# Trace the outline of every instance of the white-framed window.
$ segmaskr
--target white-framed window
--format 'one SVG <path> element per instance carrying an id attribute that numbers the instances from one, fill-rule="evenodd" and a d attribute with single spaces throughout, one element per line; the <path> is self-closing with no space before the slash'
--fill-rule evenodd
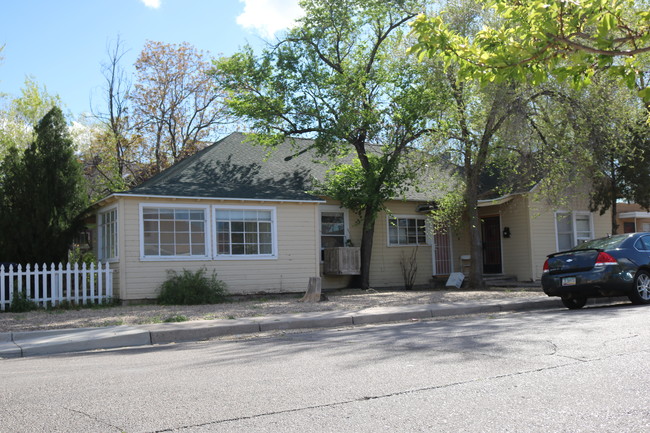
<path id="1" fill-rule="evenodd" d="M 115 206 L 107 210 L 98 213 L 98 255 L 100 260 L 118 260 L 118 218 L 117 207 Z"/>
<path id="2" fill-rule="evenodd" d="M 335 205 L 320 205 L 320 237 L 321 259 L 324 260 L 324 248 L 345 247 L 348 239 L 348 215 L 347 210 Z"/>
<path id="3" fill-rule="evenodd" d="M 556 237 L 557 250 L 562 251 L 570 249 L 583 242 L 594 238 L 593 231 L 592 213 L 581 211 L 559 211 L 555 213 Z"/>
<path id="4" fill-rule="evenodd" d="M 143 204 L 140 204 L 141 233 L 141 257 L 147 259 L 173 259 L 177 260 L 206 259 L 210 257 L 209 246 L 208 219 L 209 207 L 198 205 Z"/>
<path id="5" fill-rule="evenodd" d="M 429 243 L 426 231 L 426 218 L 414 216 L 393 216 L 387 218 L 388 226 L 388 246 L 405 246 L 426 245 Z"/>
<path id="6" fill-rule="evenodd" d="M 220 259 L 244 259 L 277 258 L 276 207 L 221 206 L 213 206 L 214 217 L 215 247 L 215 258 Z"/>

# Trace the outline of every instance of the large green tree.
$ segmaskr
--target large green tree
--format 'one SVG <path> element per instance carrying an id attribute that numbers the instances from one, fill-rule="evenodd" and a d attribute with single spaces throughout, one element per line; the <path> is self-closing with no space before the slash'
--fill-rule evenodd
<path id="1" fill-rule="evenodd" d="M 465 34 L 450 26 L 444 12 L 430 15 L 421 15 L 412 23 L 418 41 L 411 50 L 422 55 L 436 55 L 449 62 L 459 65 L 461 75 L 487 82 L 503 79 L 524 80 L 531 83 L 545 81 L 550 74 L 582 84 L 589 81 L 596 71 L 603 70 L 625 80 L 630 87 L 637 87 L 645 102 L 650 104 L 650 89 L 643 72 L 644 54 L 650 52 L 650 13 L 648 2 L 644 0 L 586 0 L 576 1 L 554 0 L 479 0 L 479 4 L 499 18 L 475 33 Z"/>
<path id="2" fill-rule="evenodd" d="M 400 196 L 418 170 L 403 163 L 408 150 L 437 126 L 442 105 L 447 103 L 440 81 L 439 69 L 419 63 L 405 53 L 406 24 L 423 8 L 422 2 L 409 0 L 307 0 L 300 2 L 306 16 L 276 44 L 256 55 L 248 48 L 216 64 L 214 73 L 218 83 L 229 92 L 229 106 L 235 115 L 246 120 L 252 129 L 251 140 L 272 147 L 292 136 L 314 138 L 312 149 L 319 157 L 334 166 L 320 192 L 340 201 L 342 205 L 357 212 L 362 226 L 360 288 L 369 288 L 370 264 L 375 222 L 379 212 L 385 209 L 385 201 Z M 352 153 L 352 163 L 343 163 L 341 158 Z"/>
<path id="3" fill-rule="evenodd" d="M 87 205 L 81 167 L 75 155 L 73 143 L 69 136 L 65 119 L 62 112 L 58 107 L 54 107 L 43 117 L 35 128 L 35 139 L 24 152 L 16 148 L 12 148 L 0 167 L 0 260 L 23 263 L 35 263 L 52 262 L 65 260 L 72 238 L 81 225 L 80 215 Z"/>

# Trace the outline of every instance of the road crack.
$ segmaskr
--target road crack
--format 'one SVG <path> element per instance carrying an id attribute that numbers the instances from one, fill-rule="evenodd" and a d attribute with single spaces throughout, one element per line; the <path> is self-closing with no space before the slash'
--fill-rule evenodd
<path id="1" fill-rule="evenodd" d="M 119 432 L 123 432 L 126 431 L 122 428 L 114 425 L 104 420 L 85 412 L 75 409 L 63 406 L 63 408 L 71 412 L 79 414 L 94 421 L 98 422 L 114 429 Z"/>

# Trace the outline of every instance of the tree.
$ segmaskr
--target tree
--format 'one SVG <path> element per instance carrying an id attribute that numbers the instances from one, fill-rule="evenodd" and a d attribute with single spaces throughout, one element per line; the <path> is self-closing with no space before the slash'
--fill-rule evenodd
<path id="1" fill-rule="evenodd" d="M 253 131 L 251 140 L 272 148 L 292 135 L 314 138 L 312 149 L 320 159 L 335 164 L 319 193 L 339 200 L 342 205 L 358 213 L 362 227 L 360 288 L 369 289 L 369 273 L 375 223 L 378 213 L 384 209 L 387 200 L 399 197 L 417 173 L 417 168 L 403 164 L 409 150 L 436 127 L 438 115 L 447 101 L 441 94 L 440 71 L 431 65 L 418 64 L 405 53 L 406 24 L 422 6 L 420 1 L 340 0 L 308 0 L 301 3 L 306 16 L 274 46 L 267 48 L 258 57 L 248 48 L 217 63 L 214 72 L 216 80 L 229 94 L 228 105 L 235 115 L 249 122 Z M 341 157 L 353 153 L 353 163 L 343 163 Z"/>
<path id="2" fill-rule="evenodd" d="M 620 199 L 635 201 L 647 207 L 650 201 L 647 193 L 650 171 L 646 168 L 648 164 L 646 159 L 647 143 L 639 134 L 642 130 L 644 111 L 638 100 L 628 88 L 607 77 L 596 75 L 592 85 L 580 92 L 574 92 L 572 104 L 577 115 L 573 140 L 576 146 L 583 146 L 585 177 L 592 180 L 593 186 L 590 206 L 592 211 L 600 211 L 601 215 L 611 208 L 611 234 L 617 233 L 617 203 Z"/>
<path id="3" fill-rule="evenodd" d="M 7 109 L 0 111 L 0 145 L 0 161 L 10 147 L 17 147 L 22 150 L 30 144 L 34 137 L 34 127 L 39 121 L 52 107 L 62 105 L 59 95 L 50 95 L 45 86 L 40 86 L 32 77 L 26 77 L 20 96 L 11 100 Z"/>
<path id="4" fill-rule="evenodd" d="M 151 162 L 154 174 L 198 150 L 202 141 L 211 138 L 221 124 L 226 122 L 221 103 L 223 96 L 220 92 L 215 90 L 213 80 L 207 75 L 210 65 L 206 60 L 206 55 L 187 43 L 175 44 L 165 44 L 160 42 L 148 41 L 136 62 L 136 84 L 131 95 L 133 106 L 134 127 L 142 137 L 142 158 L 151 153 L 155 156 Z M 118 93 L 114 93 L 112 101 L 119 103 Z M 111 73 L 115 72 L 115 64 L 108 66 Z M 118 107 L 113 106 L 116 115 Z M 114 82 L 112 74 L 109 81 Z M 117 129 L 123 126 L 118 124 Z"/>
<path id="5" fill-rule="evenodd" d="M 562 1 L 525 0 L 514 2 L 507 0 L 479 0 L 479 4 L 495 13 L 499 19 L 473 34 L 463 34 L 449 25 L 445 19 L 445 12 L 432 16 L 421 15 L 413 22 L 413 30 L 419 40 L 410 50 L 424 56 L 438 55 L 448 63 L 458 64 L 462 77 L 471 77 L 487 82 L 502 79 L 524 80 L 532 84 L 544 81 L 549 74 L 569 79 L 578 85 L 588 82 L 597 70 L 604 70 L 624 80 L 631 88 L 638 87 L 640 96 L 650 104 L 650 89 L 645 77 L 639 71 L 648 70 L 642 67 L 643 54 L 650 52 L 650 12 L 646 0 L 619 0 L 615 1 L 583 0 L 578 2 Z"/>
<path id="6" fill-rule="evenodd" d="M 73 237 L 81 225 L 80 214 L 86 207 L 86 202 L 81 167 L 76 158 L 72 141 L 69 136 L 64 115 L 58 107 L 53 107 L 41 120 L 35 128 L 35 139 L 23 153 L 18 148 L 12 148 L 0 168 L 0 261 L 8 261 L 26 263 L 63 261 L 67 256 L 67 252 Z"/>
<path id="7" fill-rule="evenodd" d="M 437 210 L 432 213 L 435 223 L 459 221 L 458 215 L 464 215 L 469 228 L 471 259 L 470 263 L 469 284 L 472 288 L 484 288 L 483 273 L 483 251 L 482 226 L 478 210 L 479 195 L 482 189 L 482 180 L 497 171 L 500 181 L 506 178 L 505 172 L 517 178 L 520 187 L 526 181 L 520 162 L 527 158 L 533 160 L 535 140 L 527 123 L 534 102 L 551 94 L 545 89 L 534 88 L 509 80 L 484 84 L 474 78 L 465 76 L 461 64 L 447 61 L 445 79 L 453 102 L 444 115 L 445 128 L 440 142 L 430 152 L 442 154 L 451 162 L 459 167 L 461 193 L 452 190 L 441 200 Z M 447 2 L 446 26 L 464 35 L 474 34 L 485 24 L 489 23 L 492 17 L 476 7 L 472 0 Z M 506 185 L 500 185 L 502 193 L 510 192 L 503 189 Z M 432 61 L 423 57 L 421 61 Z"/>
<path id="8" fill-rule="evenodd" d="M 133 109 L 131 98 L 131 81 L 120 64 L 126 52 L 122 40 L 118 38 L 115 43 L 107 48 L 108 60 L 100 65 L 104 81 L 102 88 L 103 101 L 99 106 L 93 107 L 94 123 L 86 125 L 91 135 L 81 150 L 85 173 L 90 188 L 89 195 L 94 198 L 100 198 L 112 192 L 124 190 L 142 181 L 141 174 L 142 164 L 138 155 L 142 137 L 137 134 L 130 113 Z"/>

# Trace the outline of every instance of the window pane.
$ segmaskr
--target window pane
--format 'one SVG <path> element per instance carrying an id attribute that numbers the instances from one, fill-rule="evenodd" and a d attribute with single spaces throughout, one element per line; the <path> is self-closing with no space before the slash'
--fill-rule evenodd
<path id="1" fill-rule="evenodd" d="M 189 255 L 190 253 L 190 248 L 189 244 L 177 244 L 176 247 L 176 255 Z"/>
<path id="2" fill-rule="evenodd" d="M 260 254 L 272 254 L 272 246 L 269 244 L 260 244 L 259 249 L 260 247 Z"/>
<path id="3" fill-rule="evenodd" d="M 558 247 L 560 251 L 568 250 L 571 249 L 574 245 L 573 246 L 572 236 L 569 234 L 558 234 Z"/>
<path id="4" fill-rule="evenodd" d="M 262 254 L 259 246 L 260 238 L 264 242 L 268 242 L 269 246 L 263 249 L 269 250 L 272 243 L 271 224 L 271 211 L 247 209 L 232 209 L 230 210 L 215 210 L 217 222 L 217 254 L 244 255 L 257 255 Z"/>
<path id="5" fill-rule="evenodd" d="M 204 222 L 205 210 L 201 209 L 166 208 L 143 208 L 143 224 L 144 254 L 148 256 L 176 256 L 205 255 L 205 226 Z M 190 248 L 190 242 L 196 244 L 196 248 Z"/>
<path id="6" fill-rule="evenodd" d="M 557 229 L 558 233 L 564 233 L 571 232 L 572 230 L 572 224 L 571 217 L 569 213 L 558 213 L 557 216 Z"/>
<path id="7" fill-rule="evenodd" d="M 159 209 L 159 219 L 164 220 L 162 219 L 169 220 L 173 220 L 174 218 L 174 210 L 172 209 Z"/>
<path id="8" fill-rule="evenodd" d="M 150 208 L 144 208 L 143 211 L 143 218 L 146 219 L 158 219 L 158 209 Z"/>
<path id="9" fill-rule="evenodd" d="M 176 244 L 188 244 L 189 246 L 190 241 L 190 237 L 189 233 L 176 233 L 175 240 Z"/>

